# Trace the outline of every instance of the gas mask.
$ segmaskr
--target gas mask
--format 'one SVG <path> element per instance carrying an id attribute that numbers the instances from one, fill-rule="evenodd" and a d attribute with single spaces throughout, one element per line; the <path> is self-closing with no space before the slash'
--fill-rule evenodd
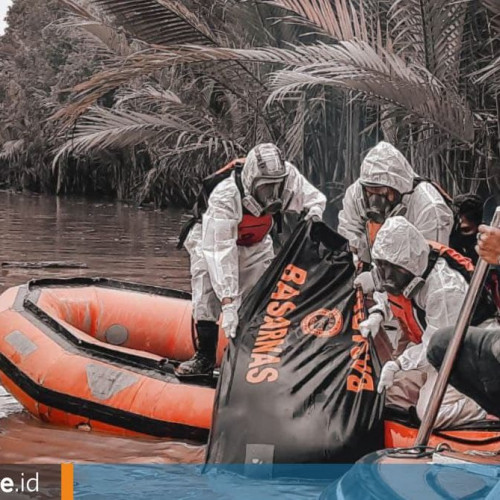
<path id="1" fill-rule="evenodd" d="M 273 215 L 283 210 L 283 196 L 284 180 L 258 179 L 254 188 L 252 187 L 251 195 L 245 196 L 242 202 L 246 209 L 255 216 L 267 215 L 268 214 Z"/>
<path id="2" fill-rule="evenodd" d="M 242 172 L 242 182 L 245 189 L 245 195 L 242 200 L 243 207 L 256 217 L 264 215 L 271 215 L 284 210 L 285 200 L 288 193 L 285 187 L 288 175 L 288 169 L 284 161 L 278 148 L 272 144 L 262 144 L 257 146 L 249 153 Z"/>
<path id="3" fill-rule="evenodd" d="M 375 262 L 381 289 L 390 294 L 398 296 L 403 295 L 408 298 L 424 283 L 423 279 L 415 276 L 407 270 L 401 267 L 384 260 L 376 260 Z"/>
<path id="4" fill-rule="evenodd" d="M 262 208 L 262 214 L 275 214 L 283 209 L 282 193 L 284 184 L 283 180 L 275 181 L 260 179 L 253 191 L 254 198 Z"/>
<path id="5" fill-rule="evenodd" d="M 404 215 L 406 208 L 401 204 L 402 198 L 401 194 L 393 189 L 392 191 L 394 198 L 393 202 L 389 198 L 389 187 L 377 185 L 375 186 L 362 185 L 363 195 L 366 207 L 366 212 L 368 219 L 373 221 L 379 224 L 383 224 L 388 217 L 398 215 Z M 371 192 L 372 188 L 375 192 Z"/>

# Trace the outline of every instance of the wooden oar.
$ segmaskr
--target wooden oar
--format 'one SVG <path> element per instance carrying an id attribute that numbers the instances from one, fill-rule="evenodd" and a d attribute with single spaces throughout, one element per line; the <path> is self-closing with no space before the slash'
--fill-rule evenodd
<path id="1" fill-rule="evenodd" d="M 485 280 L 488 269 L 488 265 L 483 259 L 479 258 L 457 321 L 454 335 L 448 346 L 434 387 L 429 402 L 426 412 L 421 424 L 415 443 L 415 447 L 423 447 L 427 446 L 439 410 L 445 393 L 451 371 L 461 344 L 469 326 L 481 289 L 484 285 Z M 496 207 L 491 226 L 496 227 L 500 227 L 500 207 Z"/>

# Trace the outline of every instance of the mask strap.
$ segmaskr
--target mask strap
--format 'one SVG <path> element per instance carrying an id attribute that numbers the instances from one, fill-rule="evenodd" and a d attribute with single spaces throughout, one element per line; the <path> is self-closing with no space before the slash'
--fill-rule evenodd
<path id="1" fill-rule="evenodd" d="M 397 216 L 402 216 L 406 215 L 407 209 L 406 205 L 405 207 L 401 202 L 394 206 L 394 207 L 389 213 L 386 218 Z"/>
<path id="2" fill-rule="evenodd" d="M 243 208 L 256 217 L 260 216 L 262 212 L 262 208 L 254 198 L 251 194 L 245 196 L 244 188 L 242 183 L 241 174 L 241 169 L 237 168 L 235 172 L 235 179 L 238 190 L 239 191 Z"/>
<path id="3" fill-rule="evenodd" d="M 383 292 L 384 290 L 382 286 L 383 285 L 383 281 L 380 275 L 379 267 L 375 265 L 370 272 L 372 276 L 374 282 L 375 290 L 379 292 Z"/>
<path id="4" fill-rule="evenodd" d="M 364 203 L 366 208 L 370 207 L 369 206 L 368 198 L 365 187 L 366 186 L 362 185 L 362 194 Z"/>
<path id="5" fill-rule="evenodd" d="M 406 287 L 404 290 L 402 294 L 405 298 L 409 299 L 413 297 L 422 287 L 425 283 L 424 279 L 420 277 L 414 277 Z"/>
<path id="6" fill-rule="evenodd" d="M 263 209 L 260 205 L 250 194 L 249 196 L 245 196 L 242 200 L 242 204 L 245 209 L 252 215 L 256 217 L 260 217 L 262 214 Z"/>
<path id="7" fill-rule="evenodd" d="M 235 166 L 235 179 L 237 187 L 240 193 L 242 200 L 245 196 L 244 188 L 242 182 L 241 176 L 242 170 L 242 168 L 237 166 L 236 168 Z"/>
<path id="8" fill-rule="evenodd" d="M 280 186 L 278 196 L 282 201 L 283 199 L 283 194 L 288 177 L 288 174 L 287 176 L 281 179 L 280 182 Z"/>

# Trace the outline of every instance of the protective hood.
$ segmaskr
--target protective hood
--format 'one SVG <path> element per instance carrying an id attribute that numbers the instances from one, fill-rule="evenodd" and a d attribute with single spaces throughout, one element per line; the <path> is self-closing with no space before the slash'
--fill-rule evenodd
<path id="1" fill-rule="evenodd" d="M 362 163 L 359 181 L 363 185 L 379 185 L 391 187 L 401 194 L 406 193 L 411 191 L 413 187 L 413 181 L 416 175 L 410 164 L 398 149 L 386 142 L 382 141 L 369 151 Z"/>
<path id="2" fill-rule="evenodd" d="M 414 276 L 422 276 L 426 269 L 428 264 L 429 250 L 429 245 L 421 233 L 409 222 L 404 217 L 398 216 L 388 218 L 377 234 L 372 251 L 372 259 L 384 260 L 401 267 L 412 273 Z"/>
<path id="3" fill-rule="evenodd" d="M 264 213 L 274 213 L 283 209 L 284 204 L 282 197 L 285 182 L 289 172 L 288 166 L 284 160 L 278 147 L 270 143 L 264 143 L 256 146 L 249 152 L 242 170 L 241 179 L 245 195 L 242 202 L 245 208 L 250 211 L 253 215 L 258 216 Z"/>

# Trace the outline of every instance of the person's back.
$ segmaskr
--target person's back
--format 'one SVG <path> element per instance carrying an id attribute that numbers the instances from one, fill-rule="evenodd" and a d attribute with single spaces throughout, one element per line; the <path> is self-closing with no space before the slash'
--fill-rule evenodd
<path id="1" fill-rule="evenodd" d="M 430 182 L 423 180 L 417 183 L 412 193 L 403 199 L 407 206 L 407 211 L 404 216 L 410 222 L 421 232 L 425 239 L 448 245 L 450 236 L 454 222 L 454 216 L 452 211 L 436 187 Z"/>

